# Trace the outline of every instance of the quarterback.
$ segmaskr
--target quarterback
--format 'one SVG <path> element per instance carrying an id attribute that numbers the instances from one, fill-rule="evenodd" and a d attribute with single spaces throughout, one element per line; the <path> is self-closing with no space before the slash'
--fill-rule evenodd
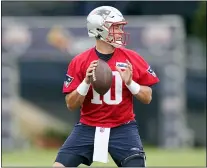
<path id="1" fill-rule="evenodd" d="M 59 150 L 53 166 L 56 167 L 78 167 L 81 163 L 89 166 L 95 161 L 106 163 L 108 162 L 108 152 L 118 167 L 145 167 L 145 161 L 146 157 L 139 133 L 133 109 L 133 98 L 145 104 L 149 104 L 152 99 L 152 91 L 151 86 L 159 82 L 158 78 L 147 62 L 137 53 L 129 49 L 125 48 L 129 34 L 124 31 L 124 27 L 127 23 L 120 11 L 113 7 L 107 6 L 101 6 L 91 11 L 87 17 L 87 28 L 89 37 L 96 38 L 96 45 L 84 52 L 74 57 L 68 66 L 68 68 L 63 86 L 63 92 L 65 95 L 65 101 L 70 112 L 80 107 L 80 121 L 74 127 L 71 133 Z M 97 60 L 103 59 L 112 70 L 113 78 L 111 87 L 106 94 L 102 96 L 97 93 L 93 88 L 90 82 L 90 78 L 93 70 L 97 67 Z"/>

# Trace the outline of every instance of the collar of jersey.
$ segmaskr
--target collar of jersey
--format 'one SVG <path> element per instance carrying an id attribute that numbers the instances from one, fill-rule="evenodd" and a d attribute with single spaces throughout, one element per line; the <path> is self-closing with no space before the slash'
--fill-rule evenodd
<path id="1" fill-rule="evenodd" d="M 97 51 L 95 47 L 95 51 L 97 55 L 99 58 L 100 59 L 104 60 L 105 61 L 109 61 L 107 60 L 111 59 L 112 55 L 113 57 L 114 52 L 110 54 L 103 54 Z"/>

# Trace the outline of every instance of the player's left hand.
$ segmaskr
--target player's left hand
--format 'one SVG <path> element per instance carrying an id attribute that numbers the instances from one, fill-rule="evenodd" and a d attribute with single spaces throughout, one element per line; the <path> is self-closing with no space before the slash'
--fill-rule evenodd
<path id="1" fill-rule="evenodd" d="M 116 65 L 116 69 L 119 73 L 122 79 L 125 83 L 127 85 L 129 85 L 131 83 L 132 79 L 132 72 L 133 68 L 132 70 L 132 65 L 127 59 L 126 63 L 127 61 L 127 66 L 125 70 L 123 71 L 118 67 Z"/>

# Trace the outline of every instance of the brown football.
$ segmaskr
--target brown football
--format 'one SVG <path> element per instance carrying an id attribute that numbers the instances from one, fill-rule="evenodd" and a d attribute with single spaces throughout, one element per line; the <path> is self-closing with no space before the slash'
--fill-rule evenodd
<path id="1" fill-rule="evenodd" d="M 112 73 L 111 69 L 106 62 L 102 60 L 98 60 L 98 64 L 96 68 L 93 72 L 92 78 L 91 79 L 91 83 L 95 91 L 101 95 L 103 95 L 111 88 L 112 80 Z"/>

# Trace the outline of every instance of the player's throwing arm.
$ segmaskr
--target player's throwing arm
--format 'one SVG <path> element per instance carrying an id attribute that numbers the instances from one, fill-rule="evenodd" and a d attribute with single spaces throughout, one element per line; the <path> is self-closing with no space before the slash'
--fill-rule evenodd
<path id="1" fill-rule="evenodd" d="M 119 67 L 116 67 L 116 68 L 120 75 L 122 79 L 125 83 L 127 87 L 135 97 L 143 103 L 145 104 L 149 104 L 151 102 L 152 98 L 152 89 L 150 87 L 146 86 L 139 85 L 139 84 L 132 80 L 133 70 L 132 65 L 127 59 L 127 65 L 126 70 L 122 71 Z"/>

